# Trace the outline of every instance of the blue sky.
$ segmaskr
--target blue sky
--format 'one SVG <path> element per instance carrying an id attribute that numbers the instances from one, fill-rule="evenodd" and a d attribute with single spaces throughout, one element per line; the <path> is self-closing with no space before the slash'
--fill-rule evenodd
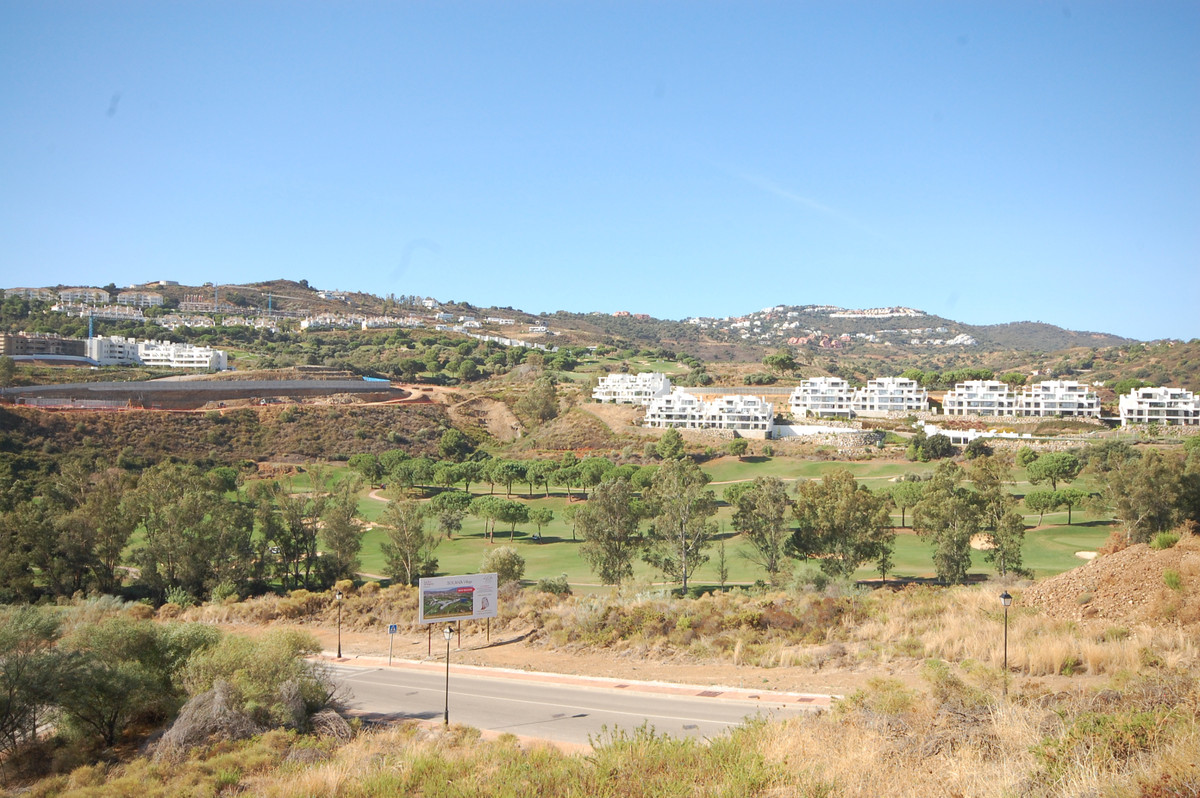
<path id="1" fill-rule="evenodd" d="M 325 288 L 422 295 L 541 311 L 628 310 L 668 318 L 735 315 L 775 304 L 908 305 L 972 324 L 1031 319 L 1142 338 L 1196 338 L 1200 275 L 1200 2 L 504 2 L 176 2 L 7 0 L 0 16 L 0 284 L 131 284 L 154 279 L 231 283 L 287 277 Z"/>

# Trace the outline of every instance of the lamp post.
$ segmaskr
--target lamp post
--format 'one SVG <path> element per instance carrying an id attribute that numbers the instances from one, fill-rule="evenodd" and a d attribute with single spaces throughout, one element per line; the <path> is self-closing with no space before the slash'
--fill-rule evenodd
<path id="1" fill-rule="evenodd" d="M 443 628 L 443 635 L 446 642 L 446 666 L 445 699 L 444 725 L 448 726 L 448 701 L 449 679 L 450 649 L 450 644 L 453 634 L 453 629 L 452 625 L 448 624 Z"/>
<path id="2" fill-rule="evenodd" d="M 342 591 L 337 591 L 335 595 L 335 599 L 337 606 L 337 658 L 342 659 L 341 632 L 342 602 L 343 596 Z"/>
<path id="3" fill-rule="evenodd" d="M 1004 608 L 1004 672 L 1003 695 L 1007 699 L 1008 687 L 1008 659 L 1007 655 L 1008 649 L 1008 609 L 1012 602 L 1012 596 L 1006 591 L 999 596 Z"/>

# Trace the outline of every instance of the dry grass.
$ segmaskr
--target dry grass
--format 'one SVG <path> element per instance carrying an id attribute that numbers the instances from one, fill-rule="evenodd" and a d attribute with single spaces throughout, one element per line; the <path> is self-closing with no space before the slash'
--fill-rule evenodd
<path id="1" fill-rule="evenodd" d="M 646 729 L 602 735 L 589 755 L 568 754 L 544 745 L 523 746 L 510 735 L 486 742 L 471 728 L 407 724 L 362 734 L 348 742 L 273 731 L 251 741 L 219 744 L 173 767 L 160 767 L 142 757 L 122 765 L 81 767 L 68 775 L 40 782 L 25 794 L 33 796 L 168 795 L 244 794 L 282 798 L 298 796 L 361 798 L 396 795 L 455 796 L 759 796 L 876 796 L 884 792 L 901 798 L 1035 796 L 1194 796 L 1200 787 L 1195 751 L 1200 749 L 1200 692 L 1195 671 L 1157 669 L 1111 682 L 1107 690 L 1051 693 L 1031 687 L 1005 701 L 996 697 L 986 671 L 934 662 L 926 667 L 924 687 L 912 689 L 890 679 L 874 679 L 831 712 L 772 724 L 754 723 L 705 743 L 661 737 Z"/>

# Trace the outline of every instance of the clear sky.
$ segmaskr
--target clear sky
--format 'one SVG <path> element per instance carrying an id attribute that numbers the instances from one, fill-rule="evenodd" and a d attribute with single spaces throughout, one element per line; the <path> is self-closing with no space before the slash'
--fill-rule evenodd
<path id="1" fill-rule="evenodd" d="M 971 324 L 1031 320 L 1146 339 L 1200 335 L 1200 2 L 1181 2 L 752 2 L 565 2 L 406 2 L 7 0 L 0 4 L 0 282 L 3 286 L 306 279 L 315 287 L 430 296 L 539 311 L 629 310 L 667 318 L 736 315 L 776 304 L 909 305 Z"/>

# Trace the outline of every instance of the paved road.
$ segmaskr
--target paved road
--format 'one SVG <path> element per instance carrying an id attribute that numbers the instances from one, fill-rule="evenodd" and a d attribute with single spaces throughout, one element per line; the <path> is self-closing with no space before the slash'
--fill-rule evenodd
<path id="1" fill-rule="evenodd" d="M 602 733 L 602 727 L 631 730 L 647 722 L 658 732 L 675 736 L 714 737 L 756 715 L 779 718 L 829 707 L 828 696 L 773 693 L 535 674 L 452 665 L 449 686 L 449 720 L 488 731 L 504 732 L 567 743 L 585 744 Z M 443 663 L 404 663 L 393 667 L 353 665 L 342 662 L 329 664 L 335 681 L 350 691 L 349 708 L 381 720 L 420 719 L 441 722 L 445 711 L 446 675 Z"/>

